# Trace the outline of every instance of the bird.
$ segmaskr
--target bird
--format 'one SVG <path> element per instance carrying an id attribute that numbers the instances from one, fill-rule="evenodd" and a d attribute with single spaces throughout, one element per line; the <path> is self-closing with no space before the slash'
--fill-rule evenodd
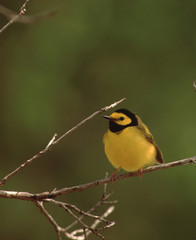
<path id="1" fill-rule="evenodd" d="M 115 111 L 109 116 L 104 115 L 103 117 L 109 121 L 109 128 L 105 134 L 103 138 L 105 153 L 108 159 L 116 170 L 112 174 L 111 178 L 117 178 L 116 172 L 121 168 L 126 171 L 133 172 L 137 171 L 141 178 L 142 176 L 142 169 L 146 166 L 154 165 L 155 163 L 162 164 L 164 161 L 162 152 L 161 152 L 148 128 L 142 121 L 139 116 L 133 113 L 126 109 L 122 108 Z"/>

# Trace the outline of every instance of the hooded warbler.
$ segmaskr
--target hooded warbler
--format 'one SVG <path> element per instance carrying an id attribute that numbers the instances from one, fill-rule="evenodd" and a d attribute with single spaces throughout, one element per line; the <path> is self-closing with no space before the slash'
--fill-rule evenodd
<path id="1" fill-rule="evenodd" d="M 107 157 L 111 163 L 116 169 L 113 174 L 115 175 L 117 171 L 121 168 L 127 171 L 138 171 L 139 175 L 142 176 L 142 168 L 146 166 L 155 164 L 156 163 L 163 163 L 163 156 L 160 150 L 156 144 L 152 135 L 147 127 L 137 115 L 131 112 L 126 109 L 119 109 L 111 114 L 110 116 L 102 116 L 109 121 L 109 128 L 105 134 L 103 139 L 104 143 L 105 152 Z"/>

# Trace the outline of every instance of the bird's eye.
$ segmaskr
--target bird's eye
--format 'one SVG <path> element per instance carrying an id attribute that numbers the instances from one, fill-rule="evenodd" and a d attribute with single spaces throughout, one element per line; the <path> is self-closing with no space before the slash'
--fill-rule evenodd
<path id="1" fill-rule="evenodd" d="M 124 117 L 120 117 L 120 120 L 123 121 L 124 119 Z"/>

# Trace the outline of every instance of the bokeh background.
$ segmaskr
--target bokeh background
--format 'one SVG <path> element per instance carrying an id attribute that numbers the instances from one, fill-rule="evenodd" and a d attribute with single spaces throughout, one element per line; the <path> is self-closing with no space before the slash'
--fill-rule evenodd
<path id="1" fill-rule="evenodd" d="M 93 112 L 126 96 L 127 100 L 118 107 L 125 107 L 138 114 L 149 127 L 163 153 L 166 163 L 195 155 L 196 94 L 191 83 L 196 79 L 196 1 L 156 0 L 125 0 L 119 1 L 111 0 L 55 1 L 47 0 L 39 1 L 31 0 L 27 6 L 27 14 L 34 15 L 41 12 L 57 10 L 56 15 L 31 25 L 15 23 L 0 35 L 0 142 L 0 178 L 45 147 L 55 132 L 60 135 Z M 195 239 L 196 199 L 196 166 L 189 165 L 151 173 L 144 176 L 142 180 L 135 178 L 126 179 L 109 186 L 114 192 L 112 199 L 118 199 L 115 212 L 109 217 L 118 223 L 111 229 L 104 232 L 106 239 L 140 240 Z M 51 151 L 9 181 L 2 189 L 22 191 L 39 192 L 86 183 L 104 177 L 106 172 L 112 173 L 113 169 L 107 160 L 103 150 L 102 137 L 107 128 L 107 123 L 99 116 L 62 141 Z M 39 239 L 56 239 L 56 234 L 53 228 L 32 203 L 23 201 L 0 199 L 0 239 L 8 240 Z M 99 200 L 102 194 L 102 186 L 79 193 L 70 194 L 63 199 L 85 210 Z M 57 220 L 64 226 L 71 224 L 71 218 L 57 209 L 51 209 Z M 0 4 L 14 11 L 18 11 L 23 1 L 0 0 Z M 4 16 L 0 14 L 0 28 L 8 21 Z M 89 239 L 96 239 L 93 235 Z"/>

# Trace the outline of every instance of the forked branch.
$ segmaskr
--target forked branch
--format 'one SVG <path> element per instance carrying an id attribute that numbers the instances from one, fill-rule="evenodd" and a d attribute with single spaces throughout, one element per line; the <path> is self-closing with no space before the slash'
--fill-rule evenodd
<path id="1" fill-rule="evenodd" d="M 42 201 L 34 201 L 35 205 L 39 208 L 41 212 L 48 220 L 54 228 L 56 232 L 58 240 L 61 240 L 61 235 L 65 235 L 67 238 L 71 239 L 82 240 L 86 240 L 89 235 L 93 234 L 102 239 L 104 239 L 104 237 L 100 232 L 111 227 L 115 224 L 115 222 L 107 220 L 107 217 L 113 212 L 115 208 L 114 205 L 117 201 L 111 201 L 109 204 L 107 200 L 111 195 L 111 193 L 107 194 L 106 191 L 107 184 L 104 184 L 104 191 L 103 196 L 100 201 L 99 201 L 92 207 L 88 211 L 84 211 L 80 209 L 76 206 L 72 204 L 66 203 L 61 201 L 57 201 L 53 199 L 45 199 Z M 65 212 L 69 214 L 75 220 L 73 223 L 66 227 L 61 227 L 55 220 L 52 216 L 46 209 L 44 205 L 44 203 L 49 203 L 53 205 L 61 208 L 65 210 Z M 108 204 L 111 205 L 104 212 L 101 216 L 95 215 L 93 213 L 97 208 L 104 204 Z M 81 228 L 70 231 L 70 229 L 76 226 L 76 224 L 79 224 Z M 84 218 L 88 218 L 92 223 L 90 225 L 85 223 Z M 99 223 L 103 223 L 103 227 L 99 228 L 98 227 Z"/>

